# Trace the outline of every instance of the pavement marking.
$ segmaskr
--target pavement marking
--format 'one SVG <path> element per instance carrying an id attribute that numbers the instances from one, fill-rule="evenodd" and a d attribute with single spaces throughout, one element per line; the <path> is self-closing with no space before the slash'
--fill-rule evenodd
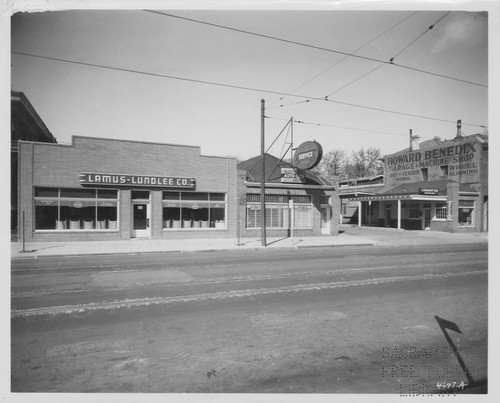
<path id="1" fill-rule="evenodd" d="M 151 297 L 132 299 L 127 299 L 105 302 L 35 308 L 20 310 L 15 309 L 11 311 L 11 317 L 25 317 L 39 315 L 48 315 L 67 314 L 91 311 L 150 306 L 151 305 L 164 305 L 172 303 L 176 303 L 211 300 L 221 300 L 229 298 L 239 298 L 281 293 L 294 292 L 312 291 L 345 287 L 376 285 L 398 282 L 409 281 L 442 279 L 487 274 L 488 270 L 480 270 L 458 273 L 423 274 L 408 276 L 399 276 L 362 280 L 342 281 L 281 287 L 255 289 L 237 290 L 182 296 L 168 297 Z"/>
<path id="2" fill-rule="evenodd" d="M 128 290 L 146 286 L 152 288 L 183 286 L 187 285 L 192 286 L 212 284 L 239 283 L 248 281 L 277 280 L 295 277 L 300 278 L 309 278 L 327 275 L 342 274 L 348 274 L 357 272 L 380 271 L 395 269 L 400 268 L 400 262 L 394 265 L 363 267 L 357 267 L 324 271 L 300 272 L 238 276 L 222 277 L 200 280 L 194 278 L 190 281 L 161 282 L 155 279 L 155 283 L 138 281 L 126 283 L 123 277 L 117 279 L 125 284 L 110 287 L 107 283 L 99 283 L 91 284 L 96 288 L 89 288 L 62 290 L 28 291 L 11 294 L 13 298 L 38 297 L 48 295 L 75 294 L 98 290 L 101 291 L 117 291 Z M 405 264 L 405 269 L 430 267 L 431 268 L 451 266 L 449 262 L 442 262 L 440 263 L 429 263 L 425 264 L 419 263 L 409 264 Z M 452 267 L 487 264 L 488 260 L 477 260 L 473 261 L 465 261 L 454 263 Z M 114 270 L 101 273 L 116 273 Z M 127 272 L 136 272 L 136 270 L 131 270 Z"/>

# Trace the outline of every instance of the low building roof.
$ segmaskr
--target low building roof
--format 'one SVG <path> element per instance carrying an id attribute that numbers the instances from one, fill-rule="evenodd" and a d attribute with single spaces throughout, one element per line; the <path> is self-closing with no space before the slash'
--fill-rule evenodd
<path id="1" fill-rule="evenodd" d="M 281 183 L 281 168 L 292 168 L 293 166 L 288 162 L 281 160 L 274 156 L 266 153 L 265 156 L 265 183 Z M 247 182 L 260 182 L 262 179 L 262 164 L 261 156 L 257 156 L 241 162 L 237 166 L 238 170 L 242 170 L 246 171 Z M 333 185 L 326 180 L 308 170 L 304 171 L 305 185 L 312 185 L 331 186 Z"/>
<path id="2" fill-rule="evenodd" d="M 380 200 L 389 200 L 395 198 L 417 198 L 428 197 L 430 201 L 440 197 L 443 198 L 447 198 L 447 185 L 451 183 L 459 183 L 457 181 L 449 179 L 441 179 L 443 180 L 429 181 L 421 181 L 402 184 L 375 195 L 359 195 L 356 197 L 349 197 L 349 200 L 359 200 L 368 198 Z M 470 192 L 477 193 L 477 190 L 473 188 L 470 184 L 459 184 L 459 192 Z M 426 194 L 425 190 L 432 190 L 436 189 L 438 192 L 431 194 Z"/>

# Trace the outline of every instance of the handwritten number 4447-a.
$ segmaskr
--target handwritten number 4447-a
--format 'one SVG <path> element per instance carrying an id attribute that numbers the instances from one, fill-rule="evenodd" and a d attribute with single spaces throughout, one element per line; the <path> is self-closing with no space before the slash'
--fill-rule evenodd
<path id="1" fill-rule="evenodd" d="M 468 385 L 462 381 L 460 384 L 457 384 L 457 382 L 438 382 L 436 385 L 437 389 L 440 390 L 460 389 L 462 390 Z"/>

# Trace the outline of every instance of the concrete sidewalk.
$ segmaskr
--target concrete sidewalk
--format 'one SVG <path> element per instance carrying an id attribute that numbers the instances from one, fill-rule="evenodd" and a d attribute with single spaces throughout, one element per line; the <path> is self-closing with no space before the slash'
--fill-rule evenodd
<path id="1" fill-rule="evenodd" d="M 27 242 L 25 246 L 25 252 L 23 252 L 23 242 L 11 242 L 11 255 L 12 259 L 23 258 L 33 258 L 41 256 L 84 255 L 114 254 L 118 253 L 123 254 L 159 252 L 183 252 L 206 251 L 271 249 L 282 248 L 326 247 L 343 246 L 374 246 L 374 241 L 358 236 L 340 234 L 339 236 L 302 237 L 290 238 L 267 238 L 267 247 L 262 246 L 260 238 L 241 238 L 239 246 L 236 238 L 192 239 L 162 240 L 154 239 L 138 239 L 111 241 L 61 242 Z"/>
<path id="2" fill-rule="evenodd" d="M 398 230 L 390 228 L 362 227 L 341 224 L 339 236 L 298 237 L 292 238 L 267 238 L 267 247 L 262 247 L 260 238 L 241 238 L 239 246 L 236 238 L 190 239 L 175 239 L 171 240 L 157 239 L 136 239 L 112 241 L 56 242 L 26 242 L 24 253 L 22 242 L 11 242 L 11 255 L 12 259 L 25 258 L 33 258 L 44 256 L 119 254 L 130 254 L 160 252 L 178 252 L 273 249 L 280 248 L 332 247 L 349 246 L 407 246 L 472 243 L 488 243 L 488 233 L 452 233 L 432 231 L 416 231 Z"/>

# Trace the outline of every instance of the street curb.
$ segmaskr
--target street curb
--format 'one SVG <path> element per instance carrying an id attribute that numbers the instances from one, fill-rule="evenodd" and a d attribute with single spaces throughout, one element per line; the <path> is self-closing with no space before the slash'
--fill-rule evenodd
<path id="1" fill-rule="evenodd" d="M 98 252 L 57 254 L 43 255 L 21 256 L 11 257 L 11 260 L 22 260 L 35 259 L 49 257 L 71 257 L 94 256 L 123 255 L 138 255 L 142 254 L 169 253 L 185 253 L 208 252 L 220 252 L 243 251 L 270 250 L 293 249 L 320 248 L 350 247 L 363 246 L 376 246 L 376 244 L 372 242 L 365 242 L 367 243 L 345 244 L 312 245 L 292 246 L 287 246 L 263 247 L 265 246 L 248 247 L 240 249 L 236 248 L 208 249 L 179 250 L 153 251 L 121 252 Z M 37 252 L 35 250 L 31 252 Z"/>

